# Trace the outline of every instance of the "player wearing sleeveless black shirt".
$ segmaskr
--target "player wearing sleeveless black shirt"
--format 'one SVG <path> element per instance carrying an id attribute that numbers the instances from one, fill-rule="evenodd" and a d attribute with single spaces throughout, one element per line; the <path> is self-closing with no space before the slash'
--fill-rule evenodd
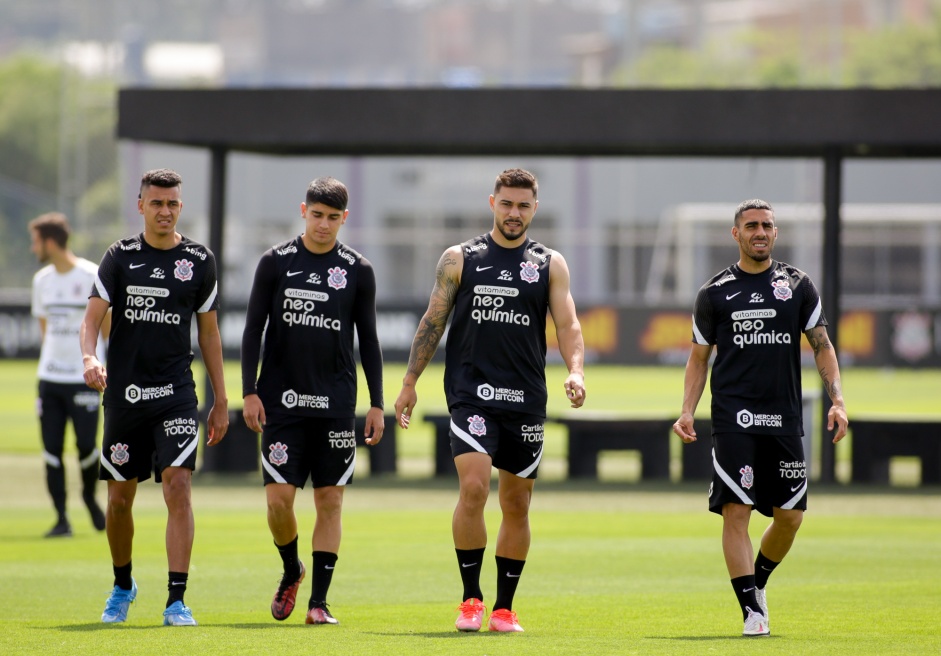
<path id="1" fill-rule="evenodd" d="M 42 340 L 38 369 L 39 389 L 37 404 L 45 465 L 47 486 L 58 516 L 56 523 L 44 537 L 67 537 L 73 535 L 67 513 L 65 470 L 63 456 L 67 423 L 71 421 L 75 436 L 82 481 L 82 496 L 96 530 L 105 530 L 105 517 L 95 498 L 98 475 L 98 454 L 96 441 L 99 417 L 100 395 L 85 386 L 78 335 L 89 291 L 95 278 L 97 267 L 94 263 L 76 256 L 68 246 L 70 228 L 66 217 L 59 213 L 48 213 L 33 219 L 29 224 L 32 251 L 44 266 L 33 276 L 31 313 L 38 319 Z M 101 331 L 107 332 L 110 317 L 106 317 Z M 99 349 L 99 355 L 103 358 L 103 349 Z"/>
<path id="2" fill-rule="evenodd" d="M 100 478 L 108 481 L 107 531 L 115 575 L 114 588 L 101 618 L 105 623 L 123 622 L 138 589 L 130 573 L 134 527 L 132 509 L 138 482 L 149 478 L 153 469 L 162 487 L 168 510 L 166 542 L 169 568 L 169 594 L 164 615 L 164 625 L 192 626 L 196 623 L 189 608 L 183 603 L 194 538 L 194 522 L 191 504 L 191 477 L 195 466 L 198 437 L 197 397 L 191 367 L 192 358 L 190 327 L 195 314 L 201 355 L 214 393 L 214 401 L 207 418 L 207 445 L 216 445 L 224 436 L 228 426 L 227 402 L 222 371 L 222 350 L 216 310 L 218 306 L 215 258 L 210 250 L 175 231 L 182 207 L 180 175 L 164 168 L 147 172 L 142 178 L 138 208 L 144 219 L 144 232 L 114 243 L 102 259 L 87 306 L 81 332 L 85 383 L 104 393 L 105 419 Z M 112 312 L 107 371 L 95 355 L 99 326 L 110 307 Z"/>
<path id="3" fill-rule="evenodd" d="M 355 416 L 357 377 L 354 355 L 354 326 L 372 406 L 366 416 L 365 442 L 372 446 L 380 441 L 384 429 L 381 351 L 376 330 L 376 278 L 370 262 L 354 250 L 336 240 L 338 232 L 349 216 L 347 187 L 334 178 L 318 178 L 311 183 L 300 212 L 306 223 L 304 234 L 266 250 L 256 269 L 242 342 L 242 376 L 245 422 L 251 429 L 262 433 L 262 460 L 270 529 L 285 568 L 270 609 L 276 620 L 285 620 L 294 608 L 297 591 L 306 573 L 297 553 L 298 530 L 294 507 L 296 491 L 312 478 L 317 516 L 312 538 L 314 579 L 306 619 L 307 624 L 337 624 L 325 602 L 340 546 L 343 487 L 352 481 L 355 464 Z M 262 334 L 265 342 L 260 372 L 257 376 Z"/>
<path id="4" fill-rule="evenodd" d="M 709 509 L 723 516 L 723 549 L 729 574 L 745 620 L 743 636 L 770 635 L 765 587 L 770 574 L 789 551 L 806 510 L 807 470 L 801 439 L 803 434 L 800 356 L 800 337 L 803 332 L 813 349 L 816 366 L 832 403 L 827 427 L 836 443 L 845 436 L 848 423 L 843 400 L 837 357 L 828 338 L 820 298 L 810 278 L 797 268 L 770 258 L 777 235 L 773 210 L 764 200 L 744 201 L 736 210 L 732 235 L 741 250 L 739 262 L 711 278 L 698 292 L 693 319 L 693 344 L 686 369 L 682 412 L 673 430 L 686 444 L 697 439 L 692 419 L 705 386 L 713 346 L 717 350 L 711 377 L 714 475 L 710 491 Z M 763 536 L 756 559 L 747 529 L 752 508 L 773 519 Z"/>
<path id="5" fill-rule="evenodd" d="M 479 631 L 485 611 L 479 578 L 487 540 L 484 518 L 492 467 L 498 468 L 502 521 L 496 546 L 497 592 L 488 624 L 490 631 L 523 631 L 511 606 L 530 545 L 528 510 L 543 446 L 543 433 L 546 414 L 546 312 L 551 313 L 558 337 L 560 351 L 569 373 L 564 385 L 571 407 L 581 407 L 585 399 L 582 336 L 570 290 L 570 276 L 564 257 L 525 236 L 537 208 L 538 183 L 532 173 L 513 168 L 498 175 L 490 201 L 495 223 L 490 232 L 445 250 L 439 262 L 431 299 L 412 344 L 407 374 L 395 406 L 400 426 L 406 429 L 417 402 L 416 382 L 434 355 L 453 309 L 446 351 L 445 389 L 451 418 L 451 446 L 461 490 L 451 526 L 464 589 L 455 626 L 459 631 Z"/>

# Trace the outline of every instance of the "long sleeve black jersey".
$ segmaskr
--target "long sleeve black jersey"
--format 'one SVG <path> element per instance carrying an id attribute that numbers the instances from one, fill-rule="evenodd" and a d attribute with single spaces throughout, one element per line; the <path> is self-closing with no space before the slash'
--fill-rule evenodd
<path id="1" fill-rule="evenodd" d="M 712 421 L 714 432 L 743 432 L 780 435 L 803 435 L 800 353 L 801 334 L 815 327 L 827 325 L 819 295 L 811 279 L 802 271 L 785 263 L 774 261 L 769 269 L 759 274 L 749 274 L 734 265 L 713 276 L 698 292 L 693 319 L 693 342 L 717 347 L 711 375 Z"/>
<path id="2" fill-rule="evenodd" d="M 216 262 L 213 253 L 206 247 L 184 236 L 178 245 L 168 250 L 156 249 L 147 244 L 142 233 L 113 243 L 102 258 L 91 296 L 103 298 L 113 308 L 107 356 L 108 386 L 103 397 L 105 406 L 128 407 L 166 401 L 197 400 L 191 369 L 192 360 L 191 327 L 193 314 L 218 310 Z"/>
<path id="3" fill-rule="evenodd" d="M 355 415 L 357 392 L 357 377 L 354 353 L 354 325 L 359 342 L 360 356 L 369 391 L 371 406 L 383 408 L 382 357 L 376 330 L 376 279 L 371 263 L 353 249 L 339 242 L 329 253 L 315 254 L 307 250 L 300 236 L 275 246 L 263 254 L 256 269 L 242 341 L 242 378 L 243 396 L 257 392 L 268 413 L 273 411 L 295 415 L 343 418 Z M 260 376 L 258 366 L 263 333 L 264 344 Z"/>
<path id="4" fill-rule="evenodd" d="M 518 247 L 509 249 L 496 245 L 489 233 L 461 243 L 464 259 L 461 282 L 458 289 L 446 347 L 445 389 L 449 408 L 461 403 L 468 403 L 528 414 L 545 416 L 547 397 L 545 373 L 546 359 L 546 324 L 549 294 L 549 266 L 552 250 L 528 238 Z"/>

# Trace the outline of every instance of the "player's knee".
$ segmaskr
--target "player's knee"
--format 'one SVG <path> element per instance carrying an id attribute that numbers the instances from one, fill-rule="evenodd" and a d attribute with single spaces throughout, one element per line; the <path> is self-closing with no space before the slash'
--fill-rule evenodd
<path id="1" fill-rule="evenodd" d="M 793 534 L 797 532 L 802 523 L 803 517 L 803 511 L 776 511 L 773 522 L 783 530 Z"/>
<path id="2" fill-rule="evenodd" d="M 460 500 L 463 504 L 476 507 L 485 505 L 489 495 L 489 481 L 486 482 L 475 479 L 473 480 L 466 480 L 461 482 L 460 493 Z"/>
<path id="3" fill-rule="evenodd" d="M 519 519 L 525 519 L 528 515 L 531 497 L 530 493 L 516 493 L 501 497 L 501 508 L 504 516 Z"/>

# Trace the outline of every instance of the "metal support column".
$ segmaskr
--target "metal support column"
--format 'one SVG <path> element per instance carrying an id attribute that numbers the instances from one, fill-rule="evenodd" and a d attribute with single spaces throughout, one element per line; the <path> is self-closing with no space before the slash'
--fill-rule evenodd
<path id="1" fill-rule="evenodd" d="M 225 147 L 211 147 L 210 195 L 209 216 L 209 229 L 208 246 L 214 255 L 216 260 L 218 283 L 217 294 L 222 298 L 224 274 L 224 225 L 227 155 L 228 151 Z M 206 417 L 214 401 L 212 389 L 208 375 L 206 374 L 203 404 L 203 409 Z"/>
<path id="2" fill-rule="evenodd" d="M 838 325 L 840 317 L 841 263 L 841 223 L 840 212 L 842 193 L 842 155 L 837 149 L 833 148 L 827 151 L 824 157 L 824 182 L 823 199 L 824 203 L 823 278 L 821 292 L 824 312 L 829 324 L 827 330 L 833 348 L 838 350 Z M 820 482 L 831 483 L 836 481 L 835 447 L 826 428 L 828 413 L 832 405 L 828 394 L 824 391 L 821 395 L 822 421 L 820 435 Z"/>

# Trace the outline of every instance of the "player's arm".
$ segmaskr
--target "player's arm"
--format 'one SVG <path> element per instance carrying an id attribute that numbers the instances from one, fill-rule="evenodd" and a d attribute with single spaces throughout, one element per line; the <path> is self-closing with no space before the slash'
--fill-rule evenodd
<path id="1" fill-rule="evenodd" d="M 686 444 L 697 440 L 697 436 L 694 426 L 694 414 L 703 393 L 708 376 L 709 361 L 713 350 L 713 345 L 694 343 L 691 348 L 690 354 L 686 366 L 684 381 L 684 397 L 680 416 L 673 426 L 674 431 Z"/>
<path id="2" fill-rule="evenodd" d="M 370 398 L 370 408 L 367 412 L 365 426 L 365 440 L 368 445 L 375 445 L 382 439 L 384 430 L 384 407 L 382 369 L 383 365 L 381 349 L 377 333 L 376 292 L 376 282 L 374 270 L 370 262 L 363 257 L 357 278 L 356 299 L 353 314 L 353 319 L 357 332 L 361 362 L 366 379 Z"/>
<path id="3" fill-rule="evenodd" d="M 276 290 L 278 272 L 273 252 L 269 250 L 263 254 L 257 266 L 250 295 L 241 345 L 241 369 L 243 404 L 243 416 L 247 427 L 256 432 L 261 432 L 266 421 L 265 407 L 257 393 L 257 379 L 262 337 L 269 317 L 269 307 Z"/>
<path id="4" fill-rule="evenodd" d="M 584 379 L 584 340 L 570 288 L 570 273 L 565 260 L 560 253 L 554 251 L 550 259 L 549 300 L 549 308 L 555 328 L 561 356 L 569 372 L 564 384 L 566 395 L 574 409 L 581 407 L 586 399 L 586 391 Z"/>
<path id="5" fill-rule="evenodd" d="M 207 444 L 211 447 L 221 441 L 226 434 L 229 422 L 228 418 L 227 397 L 223 373 L 223 360 L 221 336 L 218 324 L 217 311 L 213 310 L 196 314 L 197 323 L 198 339 L 202 357 L 213 392 L 214 401 L 207 420 L 208 437 Z"/>
<path id="6" fill-rule="evenodd" d="M 99 296 L 91 296 L 88 301 L 85 314 L 80 327 L 80 341 L 84 370 L 84 379 L 87 386 L 102 392 L 107 386 L 107 373 L 105 367 L 97 358 L 97 351 L 98 337 L 103 323 L 110 310 L 110 303 Z"/>
<path id="7" fill-rule="evenodd" d="M 417 393 L 415 387 L 418 379 L 432 359 L 445 330 L 448 318 L 454 306 L 463 268 L 463 253 L 460 245 L 449 247 L 442 255 L 436 269 L 436 276 L 428 307 L 421 320 L 411 346 L 409 360 L 401 391 L 395 403 L 396 416 L 400 426 L 407 429 L 411 414 L 417 402 Z"/>
<path id="8" fill-rule="evenodd" d="M 832 431 L 836 429 L 832 442 L 837 443 L 847 434 L 848 421 L 843 396 L 838 361 L 833 346 L 829 339 L 826 327 L 821 325 L 810 329 L 804 333 L 813 351 L 816 366 L 832 405 L 828 413 L 828 419 L 827 430 Z"/>
<path id="9" fill-rule="evenodd" d="M 46 332 L 47 324 L 47 319 L 44 317 L 39 317 L 38 321 L 40 333 L 40 343 L 44 342 Z"/>

